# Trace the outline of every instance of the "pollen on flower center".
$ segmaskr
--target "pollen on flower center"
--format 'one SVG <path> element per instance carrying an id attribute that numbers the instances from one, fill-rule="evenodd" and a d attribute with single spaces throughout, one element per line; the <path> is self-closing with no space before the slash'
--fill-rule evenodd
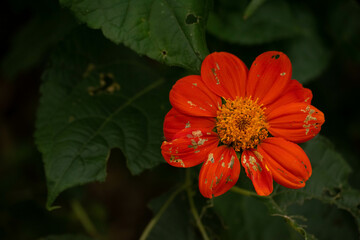
<path id="1" fill-rule="evenodd" d="M 222 143 L 233 147 L 237 151 L 254 148 L 263 140 L 267 138 L 268 134 L 268 125 L 265 119 L 264 109 L 258 103 L 250 98 L 237 98 L 234 100 L 226 100 L 226 101 L 217 112 L 216 125 L 216 129 Z"/>

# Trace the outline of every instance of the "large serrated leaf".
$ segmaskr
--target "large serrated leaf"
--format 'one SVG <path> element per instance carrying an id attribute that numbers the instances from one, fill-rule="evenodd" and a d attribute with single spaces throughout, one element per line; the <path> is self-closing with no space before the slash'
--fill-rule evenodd
<path id="1" fill-rule="evenodd" d="M 101 29 L 105 36 L 116 43 L 122 43 L 140 54 L 145 54 L 150 57 L 161 62 L 171 65 L 181 66 L 195 71 L 199 70 L 202 59 L 208 54 L 205 38 L 205 28 L 210 2 L 209 0 L 202 0 L 198 1 L 188 0 L 179 1 L 173 0 L 104 0 L 100 1 L 96 0 L 60 0 L 61 4 L 71 9 L 80 20 L 86 23 L 90 28 Z"/>
<path id="2" fill-rule="evenodd" d="M 355 219 L 357 223 L 359 232 L 360 232 L 360 212 L 359 208 L 360 204 L 360 192 L 357 190 L 350 187 L 347 182 L 351 169 L 345 160 L 334 149 L 331 143 L 326 138 L 319 136 L 303 145 L 304 149 L 312 163 L 313 169 L 313 173 L 307 184 L 304 188 L 295 190 L 287 189 L 279 186 L 278 190 L 274 193 L 272 197 L 279 205 L 282 209 L 286 210 L 287 207 L 295 203 L 302 203 L 306 200 L 312 199 L 316 199 L 326 203 L 334 205 L 339 208 L 348 211 Z"/>
<path id="3" fill-rule="evenodd" d="M 358 229 L 360 233 L 359 221 L 360 215 L 360 211 L 358 207 L 360 204 L 360 191 L 350 188 L 347 184 L 348 177 L 350 173 L 350 169 L 347 163 L 334 149 L 331 143 L 324 137 L 319 136 L 306 143 L 303 147 L 312 163 L 313 171 L 311 178 L 307 181 L 307 185 L 303 188 L 294 190 L 285 188 L 279 185 L 277 187 L 273 194 L 263 200 L 267 205 L 270 212 L 274 215 L 282 217 L 288 222 L 290 226 L 303 235 L 307 239 L 316 238 L 307 232 L 302 224 L 306 218 L 302 216 L 294 216 L 302 213 L 301 208 L 296 204 L 304 204 L 305 200 L 309 200 L 314 199 L 319 200 L 323 203 L 332 205 L 349 212 L 355 219 L 358 225 Z M 320 233 L 319 237 L 323 237 L 327 234 Z M 297 211 L 289 210 L 290 206 Z M 337 224 L 329 221 L 328 223 Z"/>
<path id="4" fill-rule="evenodd" d="M 87 31 L 84 33 L 78 29 L 79 33 L 60 47 L 53 55 L 50 68 L 45 71 L 41 88 L 42 95 L 38 112 L 35 137 L 39 149 L 42 153 L 47 181 L 48 193 L 47 207 L 51 206 L 58 195 L 63 191 L 74 186 L 94 181 L 104 181 L 106 174 L 106 164 L 111 148 L 120 148 L 126 157 L 128 167 L 133 174 L 137 174 L 145 169 L 153 167 L 163 160 L 160 153 L 160 147 L 162 139 L 162 121 L 168 107 L 168 84 L 148 67 L 131 54 L 124 55 L 125 50 L 107 41 L 99 34 Z"/>
<path id="5" fill-rule="evenodd" d="M 214 199 L 214 211 L 217 213 L 224 225 L 225 230 L 221 239 L 247 239 L 251 240 L 262 239 L 290 239 L 290 232 L 289 230 L 280 218 L 269 216 L 266 208 L 260 200 L 243 197 L 233 192 L 229 192 L 221 196 Z"/>
<path id="6" fill-rule="evenodd" d="M 345 161 L 334 149 L 331 143 L 325 137 L 319 136 L 306 143 L 303 147 L 310 159 L 313 167 L 313 173 L 305 188 L 295 190 L 276 185 L 274 193 L 267 197 L 257 197 L 260 201 L 232 193 L 227 193 L 223 196 L 214 199 L 214 209 L 218 214 L 228 229 L 226 235 L 233 239 L 241 238 L 254 239 L 265 239 L 280 238 L 275 234 L 280 234 L 279 229 L 283 229 L 282 235 L 281 239 L 298 239 L 298 236 L 291 232 L 287 233 L 282 224 L 275 221 L 268 214 L 274 216 L 283 218 L 288 224 L 292 228 L 306 239 L 326 239 L 338 239 L 338 235 L 333 233 L 338 231 L 346 233 L 347 236 L 354 236 L 355 232 L 355 224 L 351 224 L 352 219 L 343 218 L 347 215 L 339 210 L 344 210 L 348 212 L 354 217 L 359 229 L 360 203 L 360 192 L 347 186 L 347 182 L 350 171 L 349 165 Z M 319 221 L 320 216 L 317 214 L 323 214 L 327 213 L 327 220 L 321 222 L 322 228 L 331 228 L 328 232 L 321 231 L 317 228 L 309 225 Z M 244 179 L 244 176 L 239 176 L 242 178 L 238 184 L 244 185 L 251 181 Z M 267 206 L 268 211 L 259 203 L 263 202 Z M 263 229 L 261 231 L 252 231 L 255 227 Z M 237 230 L 237 226 L 243 227 Z M 315 206 L 316 211 L 312 210 Z"/>

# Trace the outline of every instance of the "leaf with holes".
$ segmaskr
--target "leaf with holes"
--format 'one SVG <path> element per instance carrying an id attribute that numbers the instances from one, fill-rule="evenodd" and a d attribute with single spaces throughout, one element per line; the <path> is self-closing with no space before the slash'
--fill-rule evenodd
<path id="1" fill-rule="evenodd" d="M 181 1 L 173 0 L 106 0 L 101 1 L 95 0 L 60 0 L 61 4 L 71 9 L 77 17 L 77 18 L 86 23 L 90 28 L 101 29 L 105 36 L 116 43 L 122 43 L 140 54 L 145 54 L 154 59 L 167 64 L 185 67 L 194 71 L 198 71 L 203 58 L 208 54 L 205 38 L 205 27 L 210 4 L 210 0 L 198 0 L 200 1 L 186 0 Z"/>
<path id="2" fill-rule="evenodd" d="M 162 124 L 163 118 L 168 108 L 168 93 L 170 86 L 151 69 L 145 65 L 134 54 L 125 54 L 128 50 L 118 47 L 105 39 L 100 35 L 88 30 L 77 29 L 78 33 L 58 48 L 53 55 L 50 68 L 45 71 L 41 88 L 42 95 L 38 111 L 35 136 L 38 147 L 42 153 L 47 181 L 48 193 L 47 207 L 50 208 L 57 196 L 63 191 L 74 186 L 94 181 L 104 181 L 106 174 L 106 164 L 111 148 L 121 148 L 127 160 L 127 166 L 133 174 L 137 174 L 144 170 L 152 167 L 163 161 L 160 152 L 160 147 L 162 139 Z"/>

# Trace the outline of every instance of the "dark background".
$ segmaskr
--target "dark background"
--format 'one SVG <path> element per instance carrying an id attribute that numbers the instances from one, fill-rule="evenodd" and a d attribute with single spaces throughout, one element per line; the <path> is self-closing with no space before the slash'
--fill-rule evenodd
<path id="1" fill-rule="evenodd" d="M 108 176 L 105 183 L 94 183 L 67 191 L 56 201 L 63 208 L 50 212 L 45 209 L 46 185 L 41 156 L 36 147 L 33 138 L 42 72 L 46 66 L 48 58 L 54 48 L 71 30 L 77 27 L 78 23 L 66 9 L 61 9 L 56 1 L 46 1 L 4 0 L 2 4 L 0 18 L 0 62 L 1 66 L 0 79 L 0 239 L 35 239 L 52 234 L 81 233 L 85 232 L 75 215 L 69 201 L 75 199 L 82 203 L 99 231 L 111 239 L 137 239 L 152 216 L 147 206 L 148 201 L 166 191 L 176 183 L 177 170 L 163 164 L 138 176 L 132 176 L 126 166 L 124 158 L 119 150 L 112 151 L 108 166 Z M 311 88 L 314 94 L 313 105 L 324 111 L 326 120 L 321 133 L 329 138 L 351 166 L 353 173 L 350 177 L 350 185 L 360 189 L 360 113 L 359 109 L 360 83 L 360 43 L 359 16 L 347 14 L 349 2 L 351 6 L 359 6 L 353 1 L 342 1 L 344 9 L 338 8 L 343 13 L 333 17 L 337 25 L 330 26 L 325 18 L 327 7 L 340 1 L 317 1 L 313 3 L 308 3 L 316 14 L 319 31 L 327 46 L 331 51 L 330 61 L 324 72 L 305 86 Z M 210 51 L 221 50 L 235 53 L 248 52 L 259 52 L 262 48 L 267 49 L 266 45 L 246 47 L 225 43 L 210 34 L 207 37 Z M 245 61 L 249 67 L 252 60 Z"/>

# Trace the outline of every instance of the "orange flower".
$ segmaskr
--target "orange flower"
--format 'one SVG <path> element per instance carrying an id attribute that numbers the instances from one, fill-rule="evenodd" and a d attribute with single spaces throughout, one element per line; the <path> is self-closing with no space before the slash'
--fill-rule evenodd
<path id="1" fill-rule="evenodd" d="M 173 107 L 165 117 L 164 126 L 164 134 L 166 139 L 161 146 L 162 155 L 169 164 L 176 167 L 190 167 L 203 163 L 199 177 L 199 185 L 200 191 L 204 197 L 210 198 L 221 195 L 227 191 L 237 182 L 240 172 L 240 163 L 245 169 L 247 175 L 251 180 L 258 195 L 269 195 L 273 190 L 273 179 L 278 183 L 289 188 L 302 188 L 312 173 L 311 164 L 305 152 L 296 144 L 310 140 L 319 132 L 324 121 L 324 116 L 322 112 L 311 105 L 312 95 L 311 90 L 304 88 L 297 80 L 291 80 L 292 70 L 290 59 L 282 52 L 269 51 L 257 56 L 249 71 L 242 61 L 232 54 L 221 52 L 216 52 L 208 55 L 202 63 L 201 76 L 193 75 L 185 77 L 177 81 L 170 92 L 170 101 Z M 240 162 L 237 156 L 241 156 Z"/>

